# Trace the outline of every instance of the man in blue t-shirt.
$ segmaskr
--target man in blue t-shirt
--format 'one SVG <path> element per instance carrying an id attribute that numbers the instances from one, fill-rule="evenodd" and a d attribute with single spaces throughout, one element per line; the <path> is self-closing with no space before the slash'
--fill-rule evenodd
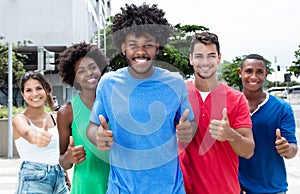
<path id="1" fill-rule="evenodd" d="M 101 150 L 110 150 L 110 170 L 107 193 L 184 193 L 183 180 L 178 157 L 178 140 L 182 143 L 189 143 L 193 137 L 195 127 L 194 116 L 188 98 L 188 93 L 184 81 L 180 75 L 155 66 L 159 62 L 155 60 L 157 54 L 166 43 L 172 32 L 171 26 L 164 17 L 164 12 L 155 5 L 151 6 L 144 4 L 140 6 L 126 4 L 121 13 L 115 16 L 111 30 L 113 42 L 126 58 L 128 66 L 106 74 L 101 79 L 97 88 L 95 101 L 90 118 L 90 122 L 87 132 L 89 139 Z M 165 66 L 168 64 L 160 63 L 159 66 Z"/>
<path id="2" fill-rule="evenodd" d="M 263 84 L 268 74 L 266 60 L 261 56 L 256 54 L 252 54 L 245 57 L 242 61 L 239 71 L 243 85 L 243 91 L 248 101 L 250 107 L 251 117 L 253 125 L 253 133 L 255 145 L 254 155 L 249 159 L 239 158 L 239 179 L 242 190 L 249 194 L 271 194 L 286 193 L 288 186 L 286 178 L 286 170 L 284 160 L 284 158 L 288 159 L 292 158 L 296 155 L 298 150 L 295 132 L 295 120 L 293 111 L 290 105 L 283 100 L 269 94 L 263 91 Z"/>

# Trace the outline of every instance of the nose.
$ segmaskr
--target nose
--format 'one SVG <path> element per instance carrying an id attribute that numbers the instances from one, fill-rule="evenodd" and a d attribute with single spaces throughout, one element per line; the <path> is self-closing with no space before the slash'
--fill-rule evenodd
<path id="1" fill-rule="evenodd" d="M 89 69 L 88 68 L 87 75 L 92 75 L 93 74 L 93 70 Z"/>
<path id="2" fill-rule="evenodd" d="M 38 95 L 39 93 L 39 91 L 35 89 L 33 89 L 32 92 L 33 95 Z"/>
<path id="3" fill-rule="evenodd" d="M 250 76 L 250 77 L 255 78 L 256 77 L 256 73 L 254 71 Z"/>
<path id="4" fill-rule="evenodd" d="M 147 48 L 147 45 L 137 45 L 135 49 L 137 53 L 138 52 L 146 52 Z"/>

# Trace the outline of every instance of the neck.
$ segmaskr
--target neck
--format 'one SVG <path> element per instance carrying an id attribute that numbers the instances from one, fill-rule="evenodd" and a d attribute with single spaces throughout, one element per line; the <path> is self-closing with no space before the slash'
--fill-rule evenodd
<path id="1" fill-rule="evenodd" d="M 194 80 L 194 84 L 199 91 L 204 92 L 209 92 L 216 88 L 217 87 L 219 83 L 214 77 L 207 79 L 200 78 L 200 77 L 196 75 Z"/>
<path id="2" fill-rule="evenodd" d="M 265 98 L 265 93 L 261 90 L 254 91 L 244 90 L 243 92 L 248 101 L 256 101 L 262 98 Z"/>
<path id="3" fill-rule="evenodd" d="M 41 116 L 45 117 L 43 116 L 47 113 L 44 111 L 44 107 L 35 108 L 33 107 L 28 107 L 24 110 L 24 114 L 29 118 L 33 119 L 40 118 Z"/>
<path id="4" fill-rule="evenodd" d="M 92 109 L 93 104 L 94 104 L 96 93 L 96 91 L 94 90 L 85 90 L 81 91 L 80 95 L 81 99 L 84 103 L 89 109 Z"/>
<path id="5" fill-rule="evenodd" d="M 142 73 L 135 70 L 134 67 L 130 66 L 129 65 L 128 70 L 131 76 L 133 76 L 135 78 L 140 79 L 144 79 L 149 77 L 153 74 L 154 70 L 154 66 L 152 65 L 144 72 L 142 72 Z"/>

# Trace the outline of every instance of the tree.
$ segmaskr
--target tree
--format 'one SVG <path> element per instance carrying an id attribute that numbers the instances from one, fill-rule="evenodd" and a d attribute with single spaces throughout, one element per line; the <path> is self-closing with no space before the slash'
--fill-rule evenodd
<path id="1" fill-rule="evenodd" d="M 297 77 L 298 78 L 300 74 L 300 46 L 299 44 L 299 48 L 296 52 L 295 50 L 295 55 L 296 61 L 293 61 L 294 65 L 295 64 L 294 66 L 290 66 L 288 70 L 289 71 L 293 73 L 295 77 Z"/>
<path id="2" fill-rule="evenodd" d="M 6 43 L 0 42 L 0 67 L 1 65 L 0 74 L 0 91 L 7 96 L 8 96 L 8 43 Z M 23 63 L 18 59 L 22 58 L 26 58 L 26 56 L 15 52 L 13 51 L 12 54 L 12 62 L 13 68 L 12 66 L 13 74 L 13 78 L 12 83 L 13 81 L 13 86 L 16 90 L 16 92 L 14 92 L 13 99 L 13 105 L 17 107 L 17 101 L 16 96 L 20 88 L 19 89 L 19 84 L 21 76 L 25 73 L 25 69 L 23 67 Z M 13 50 L 18 47 L 20 44 L 16 45 L 13 45 Z M 0 37 L 0 40 L 4 40 L 4 37 Z"/>
<path id="3" fill-rule="evenodd" d="M 241 78 L 239 78 L 238 69 L 240 67 L 242 60 L 245 56 L 237 56 L 239 57 L 235 57 L 235 58 L 231 63 L 227 61 L 223 62 L 221 65 L 221 79 L 222 79 L 227 82 L 228 85 L 235 88 L 239 89 L 241 92 L 243 88 Z M 271 68 L 271 62 L 267 60 L 267 69 L 269 74 L 271 74 L 275 71 Z"/>

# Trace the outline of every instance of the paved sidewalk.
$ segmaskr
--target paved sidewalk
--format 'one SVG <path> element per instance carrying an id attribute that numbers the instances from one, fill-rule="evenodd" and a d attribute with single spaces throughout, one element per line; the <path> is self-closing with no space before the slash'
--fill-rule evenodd
<path id="1" fill-rule="evenodd" d="M 13 194 L 15 191 L 18 177 L 19 167 L 20 169 L 21 160 L 18 158 L 8 159 L 4 158 L 0 158 L 0 194 Z M 68 172 L 70 178 L 72 178 L 73 174 L 73 169 L 70 169 Z"/>
<path id="2" fill-rule="evenodd" d="M 17 177 L 19 169 L 19 166 L 21 162 L 20 159 L 10 159 L 0 158 L 0 194 L 12 194 L 14 193 L 17 181 Z M 297 156 L 292 159 L 288 160 L 286 160 L 286 164 L 288 175 L 289 189 L 288 194 L 299 194 L 300 192 L 300 152 L 298 152 Z M 72 170 L 68 171 L 70 178 L 72 178 Z"/>

